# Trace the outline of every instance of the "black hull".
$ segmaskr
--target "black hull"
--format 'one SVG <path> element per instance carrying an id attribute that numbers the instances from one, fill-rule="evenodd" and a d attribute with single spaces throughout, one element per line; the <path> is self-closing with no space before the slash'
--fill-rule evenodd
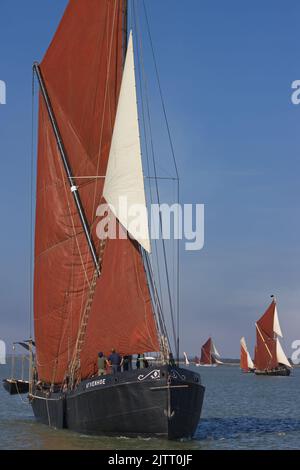
<path id="1" fill-rule="evenodd" d="M 245 374 L 251 373 L 255 373 L 255 369 L 249 369 L 247 370 L 241 369 L 241 372 Z"/>
<path id="2" fill-rule="evenodd" d="M 255 370 L 255 374 L 259 376 L 289 376 L 291 372 L 290 369 L 286 368 L 277 368 L 279 369 L 270 370 L 266 370 L 262 371 L 258 370 Z"/>
<path id="3" fill-rule="evenodd" d="M 4 379 L 3 382 L 3 386 L 6 391 L 11 395 L 22 394 L 28 393 L 29 391 L 29 383 L 28 381 L 13 379 Z"/>
<path id="4" fill-rule="evenodd" d="M 64 394 L 60 393 L 52 393 L 47 397 L 44 392 L 36 392 L 31 399 L 33 410 L 37 419 L 46 424 L 60 428 L 66 428 L 81 433 L 98 435 L 137 436 L 158 436 L 172 439 L 192 437 L 197 427 L 200 417 L 204 395 L 204 388 L 201 384 L 199 374 L 183 369 L 175 367 L 164 366 L 161 367 L 137 370 L 94 378 L 82 382 L 76 390 Z"/>

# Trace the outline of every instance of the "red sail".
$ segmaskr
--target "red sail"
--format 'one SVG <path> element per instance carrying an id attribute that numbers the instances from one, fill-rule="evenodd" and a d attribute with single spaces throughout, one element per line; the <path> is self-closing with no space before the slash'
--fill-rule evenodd
<path id="1" fill-rule="evenodd" d="M 210 337 L 202 347 L 201 350 L 201 354 L 200 363 L 205 365 L 206 364 L 210 364 L 208 365 L 215 363 L 214 358 L 213 358 L 211 353 L 212 347 L 212 341 Z"/>
<path id="2" fill-rule="evenodd" d="M 265 312 L 262 316 L 258 321 L 257 324 L 259 327 L 261 331 L 262 331 L 270 337 L 272 338 L 274 333 L 274 319 L 276 304 L 273 300 Z"/>
<path id="3" fill-rule="evenodd" d="M 262 316 L 257 322 L 256 331 L 255 363 L 256 368 L 259 370 L 266 370 L 274 368 L 278 366 L 276 350 L 276 335 L 274 331 L 274 319 L 276 304 L 273 300 Z"/>
<path id="4" fill-rule="evenodd" d="M 247 353 L 243 347 L 241 346 L 240 364 L 240 368 L 245 371 L 248 371 L 249 369 L 248 362 L 248 358 Z"/>
<path id="5" fill-rule="evenodd" d="M 259 370 L 268 370 L 274 368 L 278 366 L 276 351 L 276 339 L 271 338 L 265 333 L 261 330 L 257 328 L 256 333 L 255 367 Z"/>
<path id="6" fill-rule="evenodd" d="M 41 65 L 41 70 L 70 164 L 77 185 L 96 250 L 99 255 L 99 241 L 96 236 L 96 210 L 102 198 L 103 179 L 94 177 L 105 175 L 110 147 L 123 69 L 124 48 L 124 23 L 126 0 L 73 0 L 69 3 L 59 27 Z M 38 373 L 41 380 L 52 383 L 62 383 L 73 354 L 82 315 L 89 296 L 94 266 L 64 170 L 45 104 L 40 98 L 36 213 L 34 307 Z M 97 282 L 85 340 L 81 355 L 81 375 L 83 379 L 93 374 L 98 350 L 106 352 L 113 347 L 125 354 L 159 350 L 158 337 L 145 272 L 137 244 L 129 240 L 109 240 L 105 248 L 102 273 Z"/>

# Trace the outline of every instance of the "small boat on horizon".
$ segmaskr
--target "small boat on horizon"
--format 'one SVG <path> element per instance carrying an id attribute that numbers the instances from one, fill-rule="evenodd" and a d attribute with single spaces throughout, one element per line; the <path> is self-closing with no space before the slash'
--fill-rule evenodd
<path id="1" fill-rule="evenodd" d="M 11 357 L 11 370 L 10 377 L 3 379 L 2 382 L 3 387 L 10 395 L 25 394 L 29 392 L 29 380 L 25 380 L 24 375 L 25 377 L 25 362 L 29 360 L 29 356 L 22 354 L 21 357 L 21 377 L 19 378 L 16 377 L 16 363 L 18 358 L 15 354 L 17 344 L 18 345 L 25 349 L 29 353 L 29 348 L 28 341 L 24 341 L 22 342 L 17 342 L 13 343 L 13 353 Z"/>
<path id="2" fill-rule="evenodd" d="M 256 323 L 256 341 L 254 361 L 256 375 L 277 376 L 289 376 L 291 372 L 292 367 L 279 341 L 279 337 L 283 337 L 278 317 L 277 306 L 276 299 L 272 296 L 272 302 L 262 316 Z"/>
<path id="3" fill-rule="evenodd" d="M 190 363 L 187 356 L 186 352 L 183 352 L 185 365 L 188 366 L 190 365 Z"/>
<path id="4" fill-rule="evenodd" d="M 255 367 L 247 348 L 245 339 L 243 336 L 240 341 L 241 350 L 240 353 L 240 367 L 243 373 L 253 373 L 255 369 Z"/>
<path id="5" fill-rule="evenodd" d="M 220 360 L 220 355 L 211 337 L 202 345 L 201 350 L 201 355 L 200 359 L 197 363 L 196 361 L 196 366 L 216 367 L 218 365 L 223 364 Z"/>
<path id="6" fill-rule="evenodd" d="M 25 394 L 29 392 L 29 381 L 21 380 L 23 379 L 5 378 L 7 379 L 3 379 L 3 386 L 4 388 L 10 395 Z"/>

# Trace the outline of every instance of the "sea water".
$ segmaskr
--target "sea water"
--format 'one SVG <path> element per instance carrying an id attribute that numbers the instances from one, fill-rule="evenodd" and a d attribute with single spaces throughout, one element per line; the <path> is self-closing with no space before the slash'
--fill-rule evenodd
<path id="1" fill-rule="evenodd" d="M 239 367 L 226 365 L 213 368 L 191 368 L 200 374 L 206 390 L 201 419 L 193 439 L 174 442 L 152 438 L 100 437 L 87 436 L 64 430 L 56 430 L 36 422 L 25 396 L 10 396 L 1 386 L 0 393 L 0 449 L 58 449 L 153 450 L 228 449 L 300 449 L 300 369 L 293 369 L 291 377 L 258 377 L 253 374 L 241 374 Z M 8 366 L 0 366 L 0 379 L 9 376 Z"/>

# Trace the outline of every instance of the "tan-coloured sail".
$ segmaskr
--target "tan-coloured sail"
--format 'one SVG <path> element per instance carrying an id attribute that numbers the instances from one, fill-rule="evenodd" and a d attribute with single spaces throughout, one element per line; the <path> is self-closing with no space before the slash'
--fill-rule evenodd
<path id="1" fill-rule="evenodd" d="M 242 337 L 240 341 L 241 349 L 241 354 L 240 365 L 241 369 L 245 370 L 254 369 L 254 365 L 250 355 L 247 348 L 246 342 L 244 337 Z"/>
<path id="2" fill-rule="evenodd" d="M 286 355 L 283 350 L 280 342 L 278 338 L 277 339 L 276 352 L 277 356 L 277 360 L 279 364 L 283 364 L 290 368 L 291 368 L 291 365 Z"/>
<path id="3" fill-rule="evenodd" d="M 112 140 L 105 181 L 103 194 L 112 211 L 118 220 L 129 233 L 146 251 L 150 252 L 150 247 L 147 212 L 145 196 L 144 179 L 142 167 L 141 150 L 139 132 L 136 87 L 134 65 L 134 57 L 132 33 L 130 33 L 126 59 Z"/>

